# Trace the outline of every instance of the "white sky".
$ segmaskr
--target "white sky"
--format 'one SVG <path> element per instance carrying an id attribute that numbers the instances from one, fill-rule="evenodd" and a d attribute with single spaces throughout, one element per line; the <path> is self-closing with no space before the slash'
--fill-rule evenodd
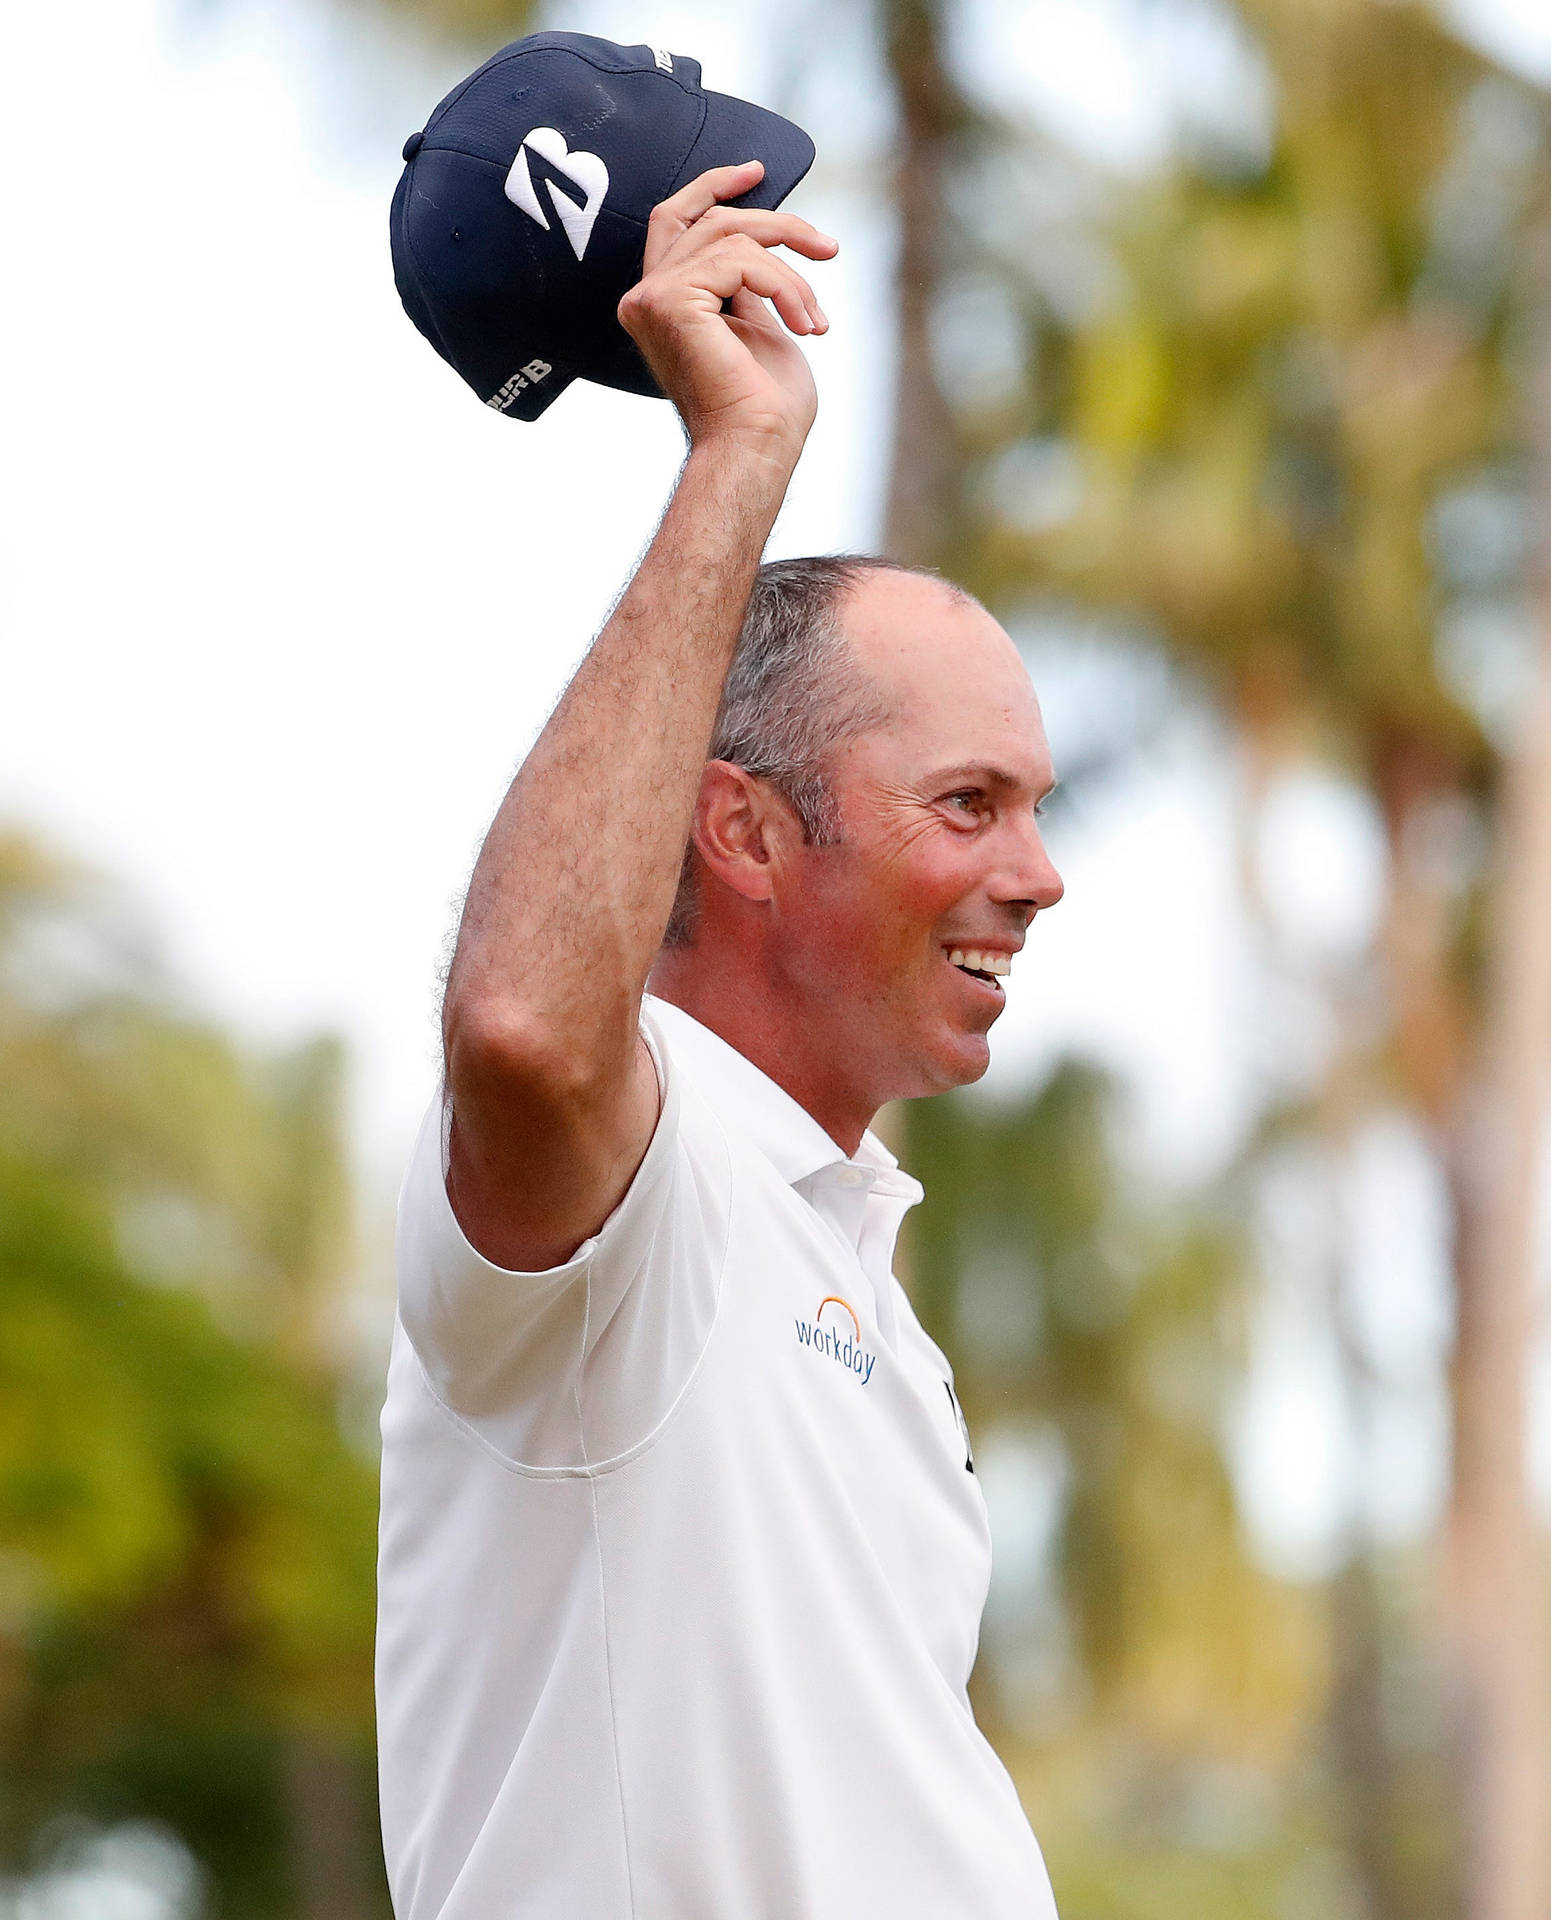
<path id="1" fill-rule="evenodd" d="M 413 46 L 344 48 L 349 28 L 295 0 L 190 8 L 165 0 L 84 0 L 80 7 L 15 9 L 7 22 L 8 142 L 25 164 L 8 212 L 10 295 L 0 308 L 0 628 L 7 662 L 0 718 L 0 815 L 22 818 L 122 878 L 147 905 L 191 989 L 217 1012 L 266 1037 L 337 1027 L 355 1050 L 360 1160 L 375 1184 L 392 1180 L 432 1082 L 436 964 L 480 836 L 506 781 L 650 531 L 680 457 L 678 429 L 664 405 L 576 386 L 534 427 L 485 411 L 410 329 L 392 287 L 385 224 L 401 144 L 462 65 Z M 1210 1165 L 1231 1138 L 1263 1066 L 1243 1037 L 1267 1017 L 1232 907 L 1231 762 L 1189 718 L 1139 754 L 1133 775 L 1064 821 L 1053 837 L 1069 897 L 1039 928 L 1014 980 L 992 1084 L 1005 1087 L 1072 1045 L 1123 1066 L 1139 1092 L 1138 1151 L 1166 1175 Z M 891 349 L 886 323 L 890 232 L 860 173 L 822 164 L 796 204 L 843 239 L 842 259 L 816 274 L 834 332 L 813 347 L 821 415 L 771 551 L 802 552 L 876 543 Z M 975 0 L 962 56 L 1001 90 L 1118 164 L 1143 165 L 1161 137 L 1136 0 Z M 752 12 L 611 0 L 568 13 L 567 24 L 696 52 L 712 86 L 760 93 L 788 72 L 760 67 Z M 1304 910 L 1361 920 L 1366 845 L 1335 799 L 1293 811 L 1292 840 L 1329 884 Z M 1539 0 L 1470 0 L 1502 49 L 1551 77 L 1551 11 Z M 1041 683 L 1057 765 L 1097 694 L 1070 662 Z M 854 160 L 878 134 L 865 111 L 850 131 Z M 1424 1312 L 1435 1281 L 1421 1252 L 1411 1263 Z M 61 138 L 57 76 L 69 72 L 71 120 Z"/>

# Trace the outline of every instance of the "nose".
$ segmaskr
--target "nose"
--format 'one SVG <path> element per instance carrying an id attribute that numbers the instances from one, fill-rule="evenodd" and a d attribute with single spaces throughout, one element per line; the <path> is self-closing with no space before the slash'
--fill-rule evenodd
<path id="1" fill-rule="evenodd" d="M 999 903 L 1023 908 L 1026 925 L 1036 911 L 1053 907 L 1064 895 L 1064 881 L 1048 855 L 1037 819 L 1031 812 L 1009 823 L 1002 861 L 990 884 L 991 897 Z"/>

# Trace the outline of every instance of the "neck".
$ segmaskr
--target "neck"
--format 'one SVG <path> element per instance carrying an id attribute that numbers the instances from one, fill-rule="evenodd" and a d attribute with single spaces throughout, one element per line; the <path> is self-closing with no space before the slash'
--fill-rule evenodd
<path id="1" fill-rule="evenodd" d="M 738 966 L 730 953 L 716 956 L 700 945 L 663 950 L 648 982 L 650 992 L 680 1009 L 726 1041 L 792 1098 L 823 1128 L 848 1157 L 854 1155 L 879 1105 L 835 1074 L 837 1048 L 829 1044 L 824 1023 L 755 973 Z"/>

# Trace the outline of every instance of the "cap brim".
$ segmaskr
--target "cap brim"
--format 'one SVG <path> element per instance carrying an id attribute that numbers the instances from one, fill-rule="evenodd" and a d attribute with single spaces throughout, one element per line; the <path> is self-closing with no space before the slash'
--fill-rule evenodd
<path id="1" fill-rule="evenodd" d="M 579 376 L 555 362 L 549 376 L 516 392 L 515 396 L 504 406 L 498 404 L 499 396 L 485 401 L 491 409 L 525 421 L 535 421 Z"/>
<path id="2" fill-rule="evenodd" d="M 760 183 L 732 204 L 764 209 L 776 208 L 807 174 L 815 158 L 815 145 L 802 129 L 778 114 L 735 97 L 703 89 L 706 113 L 702 128 L 674 184 L 674 191 L 711 168 L 758 158 L 766 168 Z"/>

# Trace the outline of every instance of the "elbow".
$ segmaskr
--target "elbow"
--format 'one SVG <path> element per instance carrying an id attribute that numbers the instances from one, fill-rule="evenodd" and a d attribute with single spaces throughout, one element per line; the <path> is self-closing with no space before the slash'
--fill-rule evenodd
<path id="1" fill-rule="evenodd" d="M 585 1105 L 600 1078 L 596 1062 L 541 1011 L 484 996 L 450 999 L 444 1012 L 443 1035 L 447 1083 L 456 1106 L 478 1107 L 516 1102 L 525 1106 L 576 1107 Z"/>

